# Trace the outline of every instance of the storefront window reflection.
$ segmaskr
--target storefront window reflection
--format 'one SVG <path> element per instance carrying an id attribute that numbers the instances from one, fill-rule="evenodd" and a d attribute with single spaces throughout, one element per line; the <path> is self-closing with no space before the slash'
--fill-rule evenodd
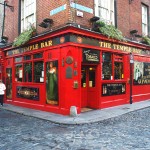
<path id="1" fill-rule="evenodd" d="M 46 100 L 47 104 L 58 105 L 58 61 L 50 61 L 52 62 L 47 62 L 46 64 L 47 68 L 46 73 L 47 71 L 46 82 Z"/>
<path id="2" fill-rule="evenodd" d="M 117 79 L 122 79 L 123 77 L 123 63 L 121 62 L 115 62 L 114 65 L 114 70 L 115 68 L 114 73 L 114 78 Z"/>
<path id="3" fill-rule="evenodd" d="M 25 63 L 24 66 L 24 81 L 27 82 L 32 82 L 32 63 Z"/>
<path id="4" fill-rule="evenodd" d="M 119 54 L 114 54 L 114 79 L 118 80 L 119 79 L 123 79 L 124 78 L 123 67 L 123 56 Z"/>
<path id="5" fill-rule="evenodd" d="M 12 99 L 12 69 L 11 68 L 7 68 L 6 71 L 6 95 L 7 99 Z"/>
<path id="6" fill-rule="evenodd" d="M 23 76 L 23 68 L 22 64 L 16 64 L 15 67 L 15 81 L 20 82 L 22 82 Z"/>
<path id="7" fill-rule="evenodd" d="M 95 68 L 91 67 L 89 69 L 89 87 L 95 87 Z"/>
<path id="8" fill-rule="evenodd" d="M 84 68 L 86 67 L 82 68 L 81 77 L 81 87 L 84 87 L 85 89 L 86 85 L 86 68 Z"/>
<path id="9" fill-rule="evenodd" d="M 43 61 L 37 61 L 39 62 L 34 62 L 34 82 L 39 83 L 40 82 L 44 82 L 44 66 L 42 65 L 44 65 Z"/>
<path id="10" fill-rule="evenodd" d="M 111 80 L 112 74 L 112 62 L 111 53 L 103 53 L 103 57 L 102 72 L 102 79 L 105 80 Z"/>

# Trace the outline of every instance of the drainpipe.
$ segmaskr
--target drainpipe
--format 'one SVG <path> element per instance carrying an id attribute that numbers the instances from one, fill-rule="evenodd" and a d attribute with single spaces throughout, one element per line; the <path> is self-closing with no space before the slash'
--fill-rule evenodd
<path id="1" fill-rule="evenodd" d="M 133 103 L 132 94 L 133 79 L 133 66 L 134 60 L 133 59 L 133 55 L 134 54 L 130 53 L 130 103 L 131 105 Z"/>

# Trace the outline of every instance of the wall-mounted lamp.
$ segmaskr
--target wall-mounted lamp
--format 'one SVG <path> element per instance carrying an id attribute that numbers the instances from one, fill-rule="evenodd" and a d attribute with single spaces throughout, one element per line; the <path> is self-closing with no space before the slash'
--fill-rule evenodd
<path id="1" fill-rule="evenodd" d="M 45 28 L 51 27 L 53 23 L 53 20 L 48 18 L 45 18 L 39 25 L 40 27 Z"/>

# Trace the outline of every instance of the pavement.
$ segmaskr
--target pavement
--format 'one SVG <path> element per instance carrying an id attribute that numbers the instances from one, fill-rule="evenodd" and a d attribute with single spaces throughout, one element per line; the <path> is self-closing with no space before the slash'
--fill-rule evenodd
<path id="1" fill-rule="evenodd" d="M 150 100 L 146 100 L 144 101 L 138 102 L 131 104 L 122 105 L 108 108 L 96 110 L 93 110 L 79 114 L 75 117 L 69 116 L 65 116 L 48 112 L 37 110 L 20 107 L 8 104 L 4 104 L 4 106 L 0 108 L 3 109 L 18 113 L 24 115 L 32 117 L 34 117 L 52 122 L 54 123 L 61 124 L 75 125 L 76 124 L 87 124 L 101 121 L 116 117 L 130 112 L 150 107 Z"/>

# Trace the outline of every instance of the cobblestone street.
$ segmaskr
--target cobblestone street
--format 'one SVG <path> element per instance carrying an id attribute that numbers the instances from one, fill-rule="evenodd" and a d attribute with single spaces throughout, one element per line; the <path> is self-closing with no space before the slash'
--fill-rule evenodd
<path id="1" fill-rule="evenodd" d="M 150 118 L 149 116 L 150 112 L 150 108 L 146 108 L 141 110 L 133 112 L 114 118 L 99 122 L 90 124 L 78 125 L 61 125 L 52 123 L 48 121 L 37 119 L 38 118 L 28 117 L 23 115 L 0 109 L 0 150 L 150 150 Z"/>

